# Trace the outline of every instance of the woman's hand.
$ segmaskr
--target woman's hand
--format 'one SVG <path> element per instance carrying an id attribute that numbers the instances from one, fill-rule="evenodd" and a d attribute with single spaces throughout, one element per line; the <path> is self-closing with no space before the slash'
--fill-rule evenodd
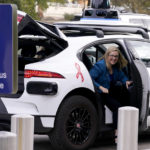
<path id="1" fill-rule="evenodd" d="M 107 93 L 108 94 L 109 93 L 108 89 L 103 87 L 104 86 L 100 86 L 99 88 L 103 93 Z"/>
<path id="2" fill-rule="evenodd" d="M 132 81 L 126 81 L 126 86 L 127 90 L 129 86 L 130 85 L 134 82 Z"/>

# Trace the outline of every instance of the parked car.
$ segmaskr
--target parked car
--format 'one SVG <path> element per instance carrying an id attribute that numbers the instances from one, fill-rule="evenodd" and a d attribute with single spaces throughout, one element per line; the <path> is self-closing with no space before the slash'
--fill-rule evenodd
<path id="1" fill-rule="evenodd" d="M 111 19 L 114 20 L 118 20 L 119 18 L 119 11 L 115 9 L 98 8 L 95 8 L 89 7 L 91 8 L 87 8 L 83 10 L 81 14 L 76 14 L 73 19 L 74 21 L 85 20 L 107 20 Z"/>
<path id="2" fill-rule="evenodd" d="M 133 23 L 134 24 L 140 25 L 146 27 L 149 31 L 150 29 L 150 15 L 145 14 L 131 13 L 121 13 L 120 12 L 119 17 L 123 22 Z"/>
<path id="3" fill-rule="evenodd" d="M 88 8 L 83 10 L 82 14 L 79 14 L 75 15 L 74 20 L 75 21 L 92 21 L 99 21 L 100 23 L 102 22 L 106 22 L 106 24 L 110 22 L 113 22 L 114 24 L 118 24 L 118 22 L 123 22 L 125 24 L 129 23 L 131 24 L 135 24 L 147 28 L 150 33 L 150 15 L 145 14 L 133 13 L 125 13 L 121 12 L 116 9 L 100 9 Z"/>
<path id="4" fill-rule="evenodd" d="M 98 28 L 87 26 L 62 24 L 58 24 L 54 26 L 35 21 L 26 14 L 19 14 L 18 22 L 18 39 L 19 43 L 18 50 L 18 58 L 19 64 L 18 68 L 19 76 L 19 88 L 17 94 L 5 95 L 1 95 L 0 104 L 0 127 L 4 130 L 9 130 L 10 122 L 10 116 L 14 114 L 32 114 L 35 118 L 35 133 L 40 134 L 48 134 L 53 147 L 58 150 L 82 150 L 86 149 L 93 144 L 98 134 L 104 132 L 104 129 L 112 130 L 112 118 L 111 113 L 108 108 L 102 109 L 103 106 L 100 101 L 89 72 L 90 69 L 105 52 L 110 45 L 118 46 L 124 56 L 128 60 L 128 65 L 125 70 L 126 74 L 133 83 L 129 90 L 131 99 L 130 100 L 130 105 L 139 108 L 140 112 L 139 117 L 139 127 L 140 131 L 147 130 L 149 125 L 149 97 L 150 85 L 148 72 L 146 66 L 141 59 L 148 61 L 150 54 L 148 50 L 150 46 L 150 41 L 146 38 L 149 38 L 144 28 L 130 27 L 118 27 L 117 29 L 112 26 L 97 26 Z M 142 55 L 146 52 L 147 55 Z"/>
<path id="5" fill-rule="evenodd" d="M 97 20 L 95 19 L 100 20 L 105 20 L 103 19 L 107 20 L 110 19 L 115 20 L 119 19 L 119 12 L 117 10 L 113 9 L 101 9 L 103 8 L 99 9 L 91 8 L 86 8 L 88 9 L 84 9 L 82 15 L 83 16 L 79 19 L 84 20 L 86 19 L 91 20 Z"/>

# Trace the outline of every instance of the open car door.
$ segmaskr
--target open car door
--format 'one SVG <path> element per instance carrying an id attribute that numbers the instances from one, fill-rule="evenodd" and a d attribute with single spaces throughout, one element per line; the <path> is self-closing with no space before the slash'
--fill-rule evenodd
<path id="1" fill-rule="evenodd" d="M 150 64 L 150 51 L 149 46 L 150 48 L 150 42 L 145 40 L 144 41 L 138 40 L 131 40 L 126 42 L 129 46 L 130 50 L 133 55 L 133 60 L 132 64 L 136 66 L 137 70 L 134 70 L 137 72 L 135 77 L 135 73 L 133 79 L 135 80 L 134 83 L 136 87 L 137 91 L 136 93 L 138 98 L 136 100 L 138 99 L 138 101 L 135 102 L 139 104 L 137 105 L 139 109 L 140 113 L 139 119 L 140 123 L 141 126 L 140 126 L 142 130 L 148 128 L 150 125 L 148 122 L 149 118 L 149 106 L 150 88 L 150 74 L 149 70 Z M 141 100 L 139 100 L 140 97 Z"/>

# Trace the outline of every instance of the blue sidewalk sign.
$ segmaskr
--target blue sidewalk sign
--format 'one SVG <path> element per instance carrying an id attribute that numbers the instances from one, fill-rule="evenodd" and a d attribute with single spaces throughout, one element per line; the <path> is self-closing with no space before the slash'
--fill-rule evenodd
<path id="1" fill-rule="evenodd" d="M 17 76 L 18 76 L 17 72 L 18 68 L 17 47 L 18 47 L 17 22 L 17 9 L 16 5 L 6 4 L 0 4 L 0 94 L 9 94 L 14 93 L 17 91 L 18 85 L 18 81 Z"/>

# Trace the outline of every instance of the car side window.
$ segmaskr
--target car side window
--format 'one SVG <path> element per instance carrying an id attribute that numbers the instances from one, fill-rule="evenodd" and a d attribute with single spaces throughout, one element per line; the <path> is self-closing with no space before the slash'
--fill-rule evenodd
<path id="1" fill-rule="evenodd" d="M 106 44 L 97 44 L 93 46 L 86 48 L 83 53 L 82 58 L 83 62 L 88 69 L 89 71 L 93 65 L 102 58 L 105 52 L 108 47 L 113 45 L 116 46 L 118 45 L 114 43 L 108 43 Z"/>
<path id="2" fill-rule="evenodd" d="M 88 57 L 93 65 L 100 59 L 98 58 L 100 58 L 104 55 L 105 51 L 106 48 L 101 45 L 96 45 L 91 47 L 90 47 L 84 50 L 84 52 Z"/>
<path id="3" fill-rule="evenodd" d="M 127 42 L 131 45 L 132 50 L 131 48 L 131 51 L 137 59 L 141 59 L 148 68 L 150 65 L 150 43 L 149 42 L 137 41 L 130 40 L 130 41 Z"/>
<path id="4" fill-rule="evenodd" d="M 119 47 L 120 50 L 122 51 L 121 47 L 120 47 L 121 46 L 115 43 L 111 42 L 107 43 L 109 42 L 105 43 L 99 43 L 90 47 L 87 48 L 83 51 L 82 60 L 88 70 L 90 70 L 96 62 L 97 62 L 102 59 L 104 54 L 108 47 L 113 46 Z M 125 71 L 127 75 L 128 73 L 127 68 L 125 68 Z"/>
<path id="5" fill-rule="evenodd" d="M 107 44 L 102 44 L 104 48 L 105 47 L 106 50 L 111 46 L 119 47 L 118 44 L 114 43 L 105 43 Z"/>
<path id="6" fill-rule="evenodd" d="M 96 47 L 92 46 L 93 47 L 90 47 L 86 49 L 85 48 L 84 54 L 87 56 L 93 66 L 96 62 Z"/>
<path id="7" fill-rule="evenodd" d="M 88 70 L 90 70 L 93 66 L 98 60 L 98 58 L 102 57 L 103 56 L 105 52 L 101 47 L 99 44 L 98 44 L 91 46 L 85 49 L 83 53 L 82 58 L 83 62 Z"/>
<path id="8" fill-rule="evenodd" d="M 102 44 L 98 45 L 99 48 L 97 54 L 98 54 L 97 56 L 97 60 L 98 62 L 101 58 L 102 59 L 103 56 L 108 47 L 113 46 L 119 47 L 118 46 L 118 45 L 114 43 L 104 43 L 106 44 Z"/>

